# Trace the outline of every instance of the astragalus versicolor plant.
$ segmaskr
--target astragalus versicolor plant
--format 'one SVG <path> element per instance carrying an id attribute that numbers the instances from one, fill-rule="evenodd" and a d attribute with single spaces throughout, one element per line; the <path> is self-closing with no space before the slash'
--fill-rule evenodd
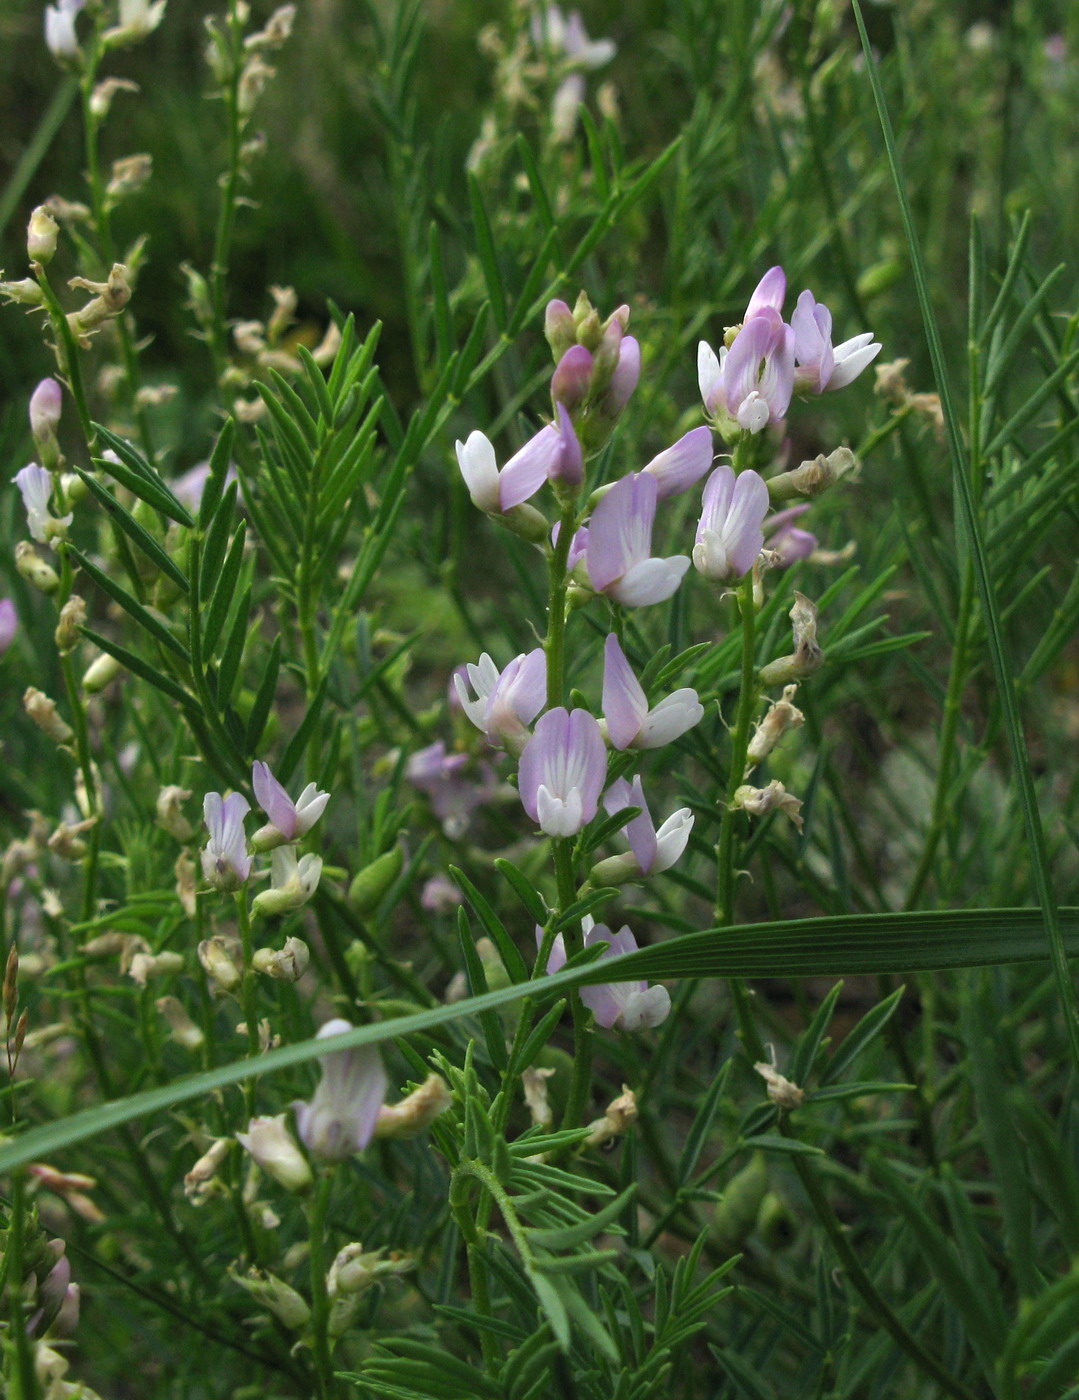
<path id="1" fill-rule="evenodd" d="M 476 39 L 496 70 L 472 129 L 429 146 L 415 55 L 423 19 L 469 30 L 470 7 L 223 4 L 204 24 L 202 57 L 222 139 L 197 153 L 205 191 L 164 190 L 120 114 L 156 96 L 130 76 L 183 21 L 177 0 L 33 0 L 36 42 L 80 114 L 85 181 L 27 206 L 26 260 L 0 288 L 39 360 L 12 397 L 0 626 L 5 782 L 0 805 L 0 1000 L 9 1083 L 0 1099 L 0 1391 L 16 1400 L 249 1399 L 580 1400 L 873 1395 L 1050 1400 L 1074 1382 L 1079 1193 L 1061 1129 L 1013 1084 L 1052 1077 L 1051 984 L 917 985 L 918 1007 L 901 1027 L 887 975 L 845 1004 L 799 978 L 1031 961 L 1046 955 L 1029 909 L 977 924 L 965 878 L 1025 893 L 1041 857 L 1022 829 L 991 755 L 1008 717 L 982 694 L 986 657 L 1042 589 L 1051 623 L 1022 670 L 1027 692 L 1065 648 L 1079 605 L 1074 583 L 1053 596 L 1039 550 L 1071 510 L 1078 324 L 1048 314 L 1053 280 L 1025 290 L 1022 229 L 997 302 L 970 340 L 969 518 L 941 545 L 946 402 L 907 388 L 905 359 L 877 366 L 896 258 L 874 264 L 846 226 L 880 188 L 867 156 L 856 207 L 836 200 L 815 102 L 850 115 L 861 78 L 835 5 L 690 6 L 646 36 L 540 0 L 516 0 Z M 348 174 L 401 251 L 400 316 L 384 329 L 340 266 L 322 276 L 350 209 L 317 123 L 322 94 L 279 90 L 314 74 L 359 93 L 386 130 L 385 183 L 366 147 Z M 308 285 L 264 287 L 237 232 L 265 212 L 261 177 L 281 132 L 326 206 L 302 211 Z M 805 209 L 792 250 L 780 214 L 745 216 L 735 183 L 770 131 Z M 633 110 L 681 83 L 698 98 L 660 156 L 639 167 L 625 154 Z M 911 483 L 897 520 L 853 493 L 863 460 L 889 438 Z M 1014 406 L 1011 359 L 1033 326 L 1050 380 Z M 768 262 L 771 245 L 814 287 L 845 287 L 840 315 Z M 915 651 L 933 623 L 954 647 L 946 681 Z M 910 653 L 891 704 L 872 697 L 874 663 Z M 918 630 L 883 636 L 880 599 L 919 617 Z M 1075 793 L 1054 769 L 1038 795 L 1072 813 Z M 615 88 L 656 37 L 649 84 Z M 896 799 L 894 728 L 916 730 Z M 733 168 L 717 210 L 696 170 Z M 717 53 L 729 66 L 723 110 L 707 95 Z M 162 266 L 163 225 L 191 246 Z M 1049 855 L 1073 872 L 1066 819 Z M 876 369 L 875 427 L 856 431 Z M 971 799 L 979 840 L 952 816 Z M 1074 728 L 1060 671 L 1053 702 Z M 1002 574 L 981 594 L 983 554 Z M 1004 1244 L 991 1238 L 998 1185 Z"/>

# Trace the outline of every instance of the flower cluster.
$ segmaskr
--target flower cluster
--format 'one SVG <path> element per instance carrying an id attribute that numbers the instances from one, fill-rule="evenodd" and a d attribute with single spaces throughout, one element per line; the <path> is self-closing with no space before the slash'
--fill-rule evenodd
<path id="1" fill-rule="evenodd" d="M 739 592 L 741 612 L 761 606 L 763 569 L 790 565 L 817 553 L 817 538 L 797 524 L 808 505 L 792 505 L 769 517 L 773 501 L 816 494 L 849 470 L 854 458 L 846 449 L 768 479 L 749 464 L 743 446 L 770 424 L 782 424 L 795 393 L 820 393 L 848 385 L 882 348 L 866 333 L 833 347 L 830 312 L 807 291 L 800 296 L 789 325 L 782 318 L 787 276 L 778 266 L 765 274 L 718 355 L 703 341 L 698 352 L 700 386 L 708 416 L 734 448 L 733 460 L 715 466 L 712 428 L 694 427 L 644 466 L 607 484 L 589 489 L 588 464 L 607 444 L 641 377 L 641 345 L 630 335 L 627 305 L 602 320 L 583 293 L 573 308 L 556 299 L 547 306 L 545 332 L 555 360 L 550 386 L 553 415 L 500 467 L 495 445 L 479 430 L 457 445 L 458 466 L 473 502 L 490 517 L 544 550 L 552 583 L 550 629 L 545 645 L 514 657 L 501 671 L 487 652 L 454 674 L 454 697 L 491 752 L 500 748 L 517 761 L 517 789 L 525 814 L 555 843 L 574 839 L 602 813 L 622 819 L 621 834 L 629 849 L 599 861 L 588 874 L 592 888 L 648 879 L 672 867 L 686 851 L 695 818 L 686 807 L 655 824 L 640 773 L 629 775 L 619 756 L 629 751 L 658 749 L 681 739 L 705 713 L 695 690 L 686 686 L 651 702 L 614 630 L 605 640 L 600 718 L 579 702 L 567 708 L 562 650 L 567 611 L 600 597 L 616 608 L 643 608 L 672 598 L 692 566 L 707 581 L 727 586 L 752 576 L 752 597 Z M 729 788 L 728 807 L 760 816 L 780 810 L 797 823 L 800 803 L 775 780 L 758 790 L 744 780 L 798 713 L 790 703 L 794 683 L 821 663 L 814 605 L 797 593 L 792 618 L 795 651 L 759 671 L 760 685 L 788 684 Z M 665 991 L 641 987 L 592 989 L 582 995 L 601 1025 L 631 1029 L 659 1023 L 669 1004 Z M 690 553 L 662 556 L 652 549 L 658 506 L 704 480 L 702 505 Z M 441 740 L 409 761 L 413 783 L 422 765 L 433 801 L 439 801 L 470 758 L 467 750 L 450 753 Z M 587 927 L 584 946 L 604 938 L 608 956 L 635 945 L 632 934 Z M 553 522 L 533 503 L 546 484 L 558 509 Z M 566 956 L 556 941 L 549 969 Z"/>
<path id="2" fill-rule="evenodd" d="M 758 433 L 770 424 L 782 423 L 795 392 L 823 393 L 847 386 L 868 366 L 882 348 L 867 331 L 833 347 L 831 312 L 807 290 L 800 294 L 789 325 L 781 319 L 786 292 L 786 273 L 777 265 L 763 276 L 751 298 L 740 326 L 729 329 L 718 355 L 704 340 L 698 347 L 698 381 L 706 410 L 726 438 Z"/>

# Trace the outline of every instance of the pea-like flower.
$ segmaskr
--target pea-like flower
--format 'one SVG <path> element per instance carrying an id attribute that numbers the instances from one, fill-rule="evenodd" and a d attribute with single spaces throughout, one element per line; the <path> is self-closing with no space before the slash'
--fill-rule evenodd
<path id="1" fill-rule="evenodd" d="M 499 470 L 493 444 L 481 431 L 474 430 L 464 443 L 456 442 L 456 452 L 461 472 L 473 503 L 488 514 L 504 514 L 527 501 L 539 490 L 559 462 L 564 449 L 563 437 L 559 427 L 549 423 L 537 433 Z"/>
<path id="2" fill-rule="evenodd" d="M 817 301 L 808 289 L 800 294 L 791 321 L 795 342 L 795 388 L 818 393 L 840 389 L 850 383 L 879 355 L 882 345 L 874 341 L 872 332 L 865 332 L 832 347 L 832 316 L 827 307 Z"/>
<path id="3" fill-rule="evenodd" d="M 581 987 L 580 992 L 581 1000 L 593 1013 L 597 1024 L 606 1029 L 616 1029 L 632 1032 L 658 1026 L 667 1018 L 671 1007 L 669 992 L 661 985 L 649 986 L 645 980 Z M 637 941 L 627 925 L 613 934 L 605 925 L 595 924 L 586 915 L 584 941 L 586 947 L 605 941 L 610 945 L 601 955 L 599 961 L 622 954 L 638 951 Z"/>
<path id="4" fill-rule="evenodd" d="M 310 852 L 297 858 L 296 847 L 290 844 L 274 848 L 271 858 L 271 887 L 255 896 L 252 906 L 252 913 L 264 915 L 279 915 L 300 907 L 309 901 L 317 890 L 323 865 L 322 858 Z"/>
<path id="5" fill-rule="evenodd" d="M 250 805 L 242 794 L 233 792 L 223 799 L 219 793 L 211 792 L 204 798 L 204 817 L 210 838 L 201 855 L 203 873 L 208 882 L 221 892 L 231 892 L 239 889 L 248 879 L 253 859 L 247 852 L 244 818 L 250 810 Z"/>
<path id="6" fill-rule="evenodd" d="M 321 1057 L 322 1077 L 311 1102 L 296 1101 L 293 1106 L 300 1138 L 313 1155 L 326 1162 L 340 1162 L 364 1149 L 373 1136 L 387 1088 L 387 1079 L 378 1050 L 370 1045 L 330 1053 Z M 348 1021 L 338 1018 L 325 1023 L 318 1032 L 318 1040 L 345 1034 L 353 1028 Z"/>
<path id="7" fill-rule="evenodd" d="M 44 21 L 45 42 L 52 56 L 60 61 L 78 56 L 79 50 L 75 26 L 76 17 L 85 6 L 86 0 L 58 0 L 57 4 L 46 7 Z"/>
<path id="8" fill-rule="evenodd" d="M 519 787 L 522 803 L 530 818 L 549 836 L 566 837 L 575 835 L 595 816 L 607 766 L 606 748 L 597 720 L 586 711 L 559 707 L 543 714 L 521 756 L 519 774 Z"/>
<path id="9" fill-rule="evenodd" d="M 256 850 L 268 850 L 301 837 L 312 827 L 325 810 L 330 794 L 319 790 L 314 782 L 306 785 L 296 802 L 291 799 L 283 786 L 274 776 L 266 762 L 256 761 L 253 766 L 252 781 L 255 794 L 263 811 L 271 820 L 254 835 L 253 844 Z"/>
<path id="10" fill-rule="evenodd" d="M 628 854 L 602 862 L 593 870 L 592 879 L 594 884 L 620 883 L 628 879 L 662 873 L 676 863 L 685 850 L 694 822 L 689 808 L 681 808 L 669 817 L 657 830 L 646 801 L 640 775 L 636 775 L 631 783 L 624 779 L 617 779 L 608 789 L 603 798 L 604 807 L 611 815 L 631 807 L 639 809 L 638 815 L 630 820 L 622 830 L 631 847 Z"/>
<path id="11" fill-rule="evenodd" d="M 810 507 L 806 502 L 779 512 L 765 522 L 764 531 L 767 538 L 767 545 L 779 567 L 786 568 L 810 556 L 818 547 L 818 537 L 794 524 Z"/>
<path id="12" fill-rule="evenodd" d="M 698 374 L 701 393 L 707 410 L 727 437 L 737 432 L 758 433 L 769 424 L 782 421 L 788 409 L 794 388 L 795 352 L 795 333 L 773 306 L 765 305 L 749 317 L 737 333 L 729 349 L 721 349 L 719 356 L 703 340 L 698 347 Z"/>
<path id="13" fill-rule="evenodd" d="M 489 743 L 519 755 L 530 736 L 528 728 L 543 707 L 546 697 L 547 670 L 545 653 L 541 647 L 515 657 L 500 673 L 488 653 L 482 654 L 477 664 L 468 664 L 465 668 L 467 680 L 456 672 L 453 678 L 456 694 L 467 717 L 486 737 Z M 469 698 L 468 687 L 474 691 L 476 699 Z"/>
<path id="14" fill-rule="evenodd" d="M 754 470 L 746 470 L 736 477 L 731 467 L 722 465 L 711 474 L 704 489 L 702 514 L 698 524 L 692 558 L 694 566 L 704 577 L 714 581 L 729 581 L 741 578 L 751 569 L 761 550 L 764 540 L 762 525 L 769 506 L 768 487 Z"/>
<path id="15" fill-rule="evenodd" d="M 687 433 L 675 443 L 650 461 L 643 470 L 656 479 L 658 489 L 657 500 L 664 500 L 692 487 L 708 472 L 713 460 L 713 446 L 711 429 L 702 425 Z"/>
<path id="16" fill-rule="evenodd" d="M 55 517 L 50 513 L 49 506 L 52 493 L 52 477 L 45 468 L 32 462 L 16 473 L 14 480 L 22 496 L 27 515 L 28 528 L 33 539 L 39 543 L 50 544 L 56 538 L 65 538 L 74 516 L 70 513 L 61 518 Z"/>
<path id="17" fill-rule="evenodd" d="M 300 1192 L 306 1191 L 313 1181 L 311 1169 L 288 1128 L 283 1114 L 271 1117 L 267 1116 L 252 1118 L 245 1133 L 237 1133 L 236 1138 L 261 1169 L 289 1191 Z"/>
<path id="18" fill-rule="evenodd" d="M 10 646 L 17 632 L 18 622 L 16 610 L 14 602 L 8 598 L 0 598 L 0 657 L 5 653 Z"/>
<path id="19" fill-rule="evenodd" d="M 626 606 L 637 607 L 664 601 L 672 596 L 689 566 L 689 557 L 681 555 L 661 558 L 651 556 L 651 543 L 659 486 L 654 474 L 642 472 L 624 477 L 614 484 L 597 505 L 589 523 L 586 556 L 587 570 L 593 591 L 605 594 Z"/>
<path id="20" fill-rule="evenodd" d="M 624 653 L 616 635 L 611 633 L 605 644 L 602 701 L 607 737 L 616 750 L 658 748 L 672 742 L 700 722 L 704 712 L 695 689 L 685 687 L 673 692 L 649 710 L 646 696 Z"/>

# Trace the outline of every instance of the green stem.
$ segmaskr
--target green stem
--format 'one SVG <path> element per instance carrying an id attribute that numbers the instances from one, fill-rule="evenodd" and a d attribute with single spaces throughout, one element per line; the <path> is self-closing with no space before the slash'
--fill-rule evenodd
<path id="1" fill-rule="evenodd" d="M 229 34 L 231 66 L 223 94 L 226 103 L 228 126 L 228 153 L 210 272 L 210 297 L 212 320 L 209 330 L 210 346 L 219 383 L 227 365 L 226 284 L 235 219 L 240 171 L 242 120 L 239 108 L 239 85 L 242 68 L 241 26 L 233 0 L 227 22 Z"/>
<path id="2" fill-rule="evenodd" d="M 731 753 L 727 795 L 721 818 L 720 833 L 716 848 L 717 874 L 716 927 L 723 928 L 733 924 L 736 880 L 735 859 L 735 829 L 736 811 L 733 805 L 734 793 L 743 783 L 753 718 L 759 699 L 755 662 L 755 636 L 756 608 L 753 595 L 753 575 L 750 571 L 739 586 L 737 596 L 742 628 L 742 656 L 740 686 L 735 725 L 731 733 Z M 734 978 L 730 984 L 739 1026 L 739 1036 L 748 1054 L 755 1060 L 763 1059 L 765 1054 L 763 1043 L 756 1028 L 750 1005 L 750 992 L 743 979 Z"/>
<path id="3" fill-rule="evenodd" d="M 332 1346 L 328 1330 L 330 1304 L 326 1285 L 327 1263 L 326 1239 L 328 1208 L 334 1173 L 333 1168 L 327 1168 L 322 1174 L 310 1199 L 308 1215 L 309 1224 L 311 1313 L 311 1332 L 319 1399 L 330 1400 L 336 1392 L 332 1361 Z"/>
<path id="4" fill-rule="evenodd" d="M 13 1177 L 8 1236 L 10 1260 L 7 1282 L 11 1324 L 11 1334 L 14 1339 L 15 1367 L 17 1383 L 17 1400 L 38 1400 L 40 1392 L 34 1367 L 33 1352 L 27 1331 L 23 1307 L 24 1265 L 24 1235 L 26 1215 L 25 1192 L 25 1171 L 19 1170 Z"/>
<path id="5" fill-rule="evenodd" d="M 247 900 L 246 889 L 241 889 L 234 894 L 241 934 L 243 967 L 242 996 L 249 1056 L 253 1058 L 259 1054 L 259 1044 L 255 982 L 256 974 L 252 965 L 253 953 L 253 940 L 251 923 Z M 253 1077 L 244 1082 L 245 1107 L 249 1117 L 253 1114 L 255 1103 L 255 1085 Z"/>
<path id="6" fill-rule="evenodd" d="M 563 705 L 565 678 L 566 597 L 568 586 L 566 566 L 576 524 L 576 509 L 574 503 L 568 502 L 562 505 L 558 536 L 549 559 L 548 628 L 544 644 L 547 666 L 547 709 L 553 709 Z"/>

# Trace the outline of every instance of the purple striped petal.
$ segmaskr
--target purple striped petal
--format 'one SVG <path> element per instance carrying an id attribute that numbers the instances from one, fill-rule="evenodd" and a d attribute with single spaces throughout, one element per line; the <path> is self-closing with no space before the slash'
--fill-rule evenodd
<path id="1" fill-rule="evenodd" d="M 605 645 L 602 707 L 611 744 L 617 750 L 627 749 L 638 736 L 648 711 L 647 698 L 622 650 L 616 634 L 608 634 Z"/>
<path id="2" fill-rule="evenodd" d="M 658 500 L 666 499 L 691 487 L 707 473 L 713 459 L 713 445 L 711 429 L 703 426 L 692 430 L 646 465 L 644 471 L 655 477 L 658 485 Z"/>

